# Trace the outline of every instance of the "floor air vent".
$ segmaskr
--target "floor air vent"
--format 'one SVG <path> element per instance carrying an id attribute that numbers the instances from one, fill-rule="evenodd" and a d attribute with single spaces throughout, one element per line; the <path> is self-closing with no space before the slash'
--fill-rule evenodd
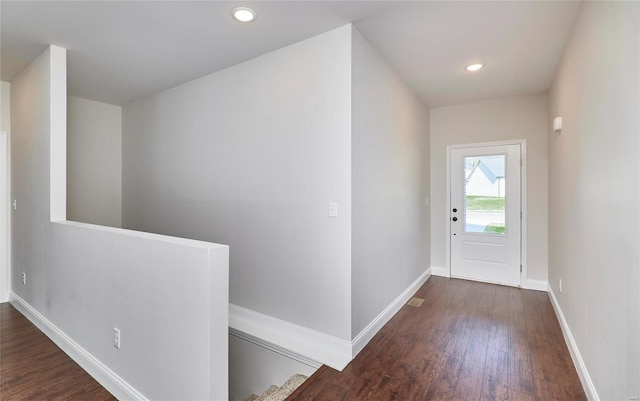
<path id="1" fill-rule="evenodd" d="M 423 304 L 424 300 L 424 299 L 414 297 L 406 304 L 408 305 L 416 307 L 420 307 Z"/>

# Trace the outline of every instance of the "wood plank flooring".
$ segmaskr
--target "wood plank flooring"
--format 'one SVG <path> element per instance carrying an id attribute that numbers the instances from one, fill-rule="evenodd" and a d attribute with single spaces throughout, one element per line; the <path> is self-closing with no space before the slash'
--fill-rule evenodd
<path id="1" fill-rule="evenodd" d="M 10 304 L 3 302 L 0 306 L 0 400 L 4 401 L 35 400 L 59 400 L 98 401 L 115 400 L 115 398 L 73 361 L 38 329 Z"/>
<path id="2" fill-rule="evenodd" d="M 415 296 L 426 300 L 420 308 L 405 305 L 342 372 L 326 367 L 321 368 L 286 400 L 340 401 L 477 400 L 559 400 L 566 401 L 586 399 L 550 302 L 546 293 L 432 276 Z M 0 304 L 0 400 L 116 400 L 103 388 L 22 315 L 9 304 Z"/>
<path id="3" fill-rule="evenodd" d="M 405 305 L 342 372 L 324 366 L 286 400 L 290 401 L 355 401 L 462 400 L 467 401 L 512 400 L 569 401 L 586 399 L 547 293 L 453 279 L 431 277 L 415 296 L 426 300 L 420 308 Z"/>

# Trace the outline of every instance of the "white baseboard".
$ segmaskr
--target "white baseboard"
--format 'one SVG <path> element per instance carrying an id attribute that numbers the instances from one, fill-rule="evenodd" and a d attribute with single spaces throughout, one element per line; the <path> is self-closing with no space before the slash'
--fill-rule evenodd
<path id="1" fill-rule="evenodd" d="M 449 278 L 450 274 L 448 269 L 444 267 L 435 266 L 431 266 L 431 274 L 435 276 L 445 277 Z"/>
<path id="2" fill-rule="evenodd" d="M 431 275 L 432 270 L 430 267 L 422 274 L 401 294 L 389 305 L 366 327 L 356 336 L 352 342 L 352 354 L 354 358 L 369 342 L 378 332 L 408 301 L 415 293 L 428 279 Z"/>
<path id="3" fill-rule="evenodd" d="M 304 363 L 310 366 L 319 366 L 324 364 L 341 371 L 352 359 L 351 341 L 336 337 L 248 309 L 230 303 L 229 310 L 229 325 L 231 334 L 247 340 Z"/>
<path id="4" fill-rule="evenodd" d="M 375 335 L 428 279 L 431 274 L 431 269 L 426 270 L 401 294 L 386 308 L 352 341 L 339 338 L 232 304 L 229 307 L 229 330 L 230 334 L 317 369 L 324 364 L 341 371 L 364 347 Z"/>
<path id="5" fill-rule="evenodd" d="M 524 284 L 521 288 L 539 291 L 547 292 L 548 288 L 548 283 L 545 281 L 540 280 L 526 279 Z"/>
<path id="6" fill-rule="evenodd" d="M 265 340 L 231 327 L 229 327 L 229 334 L 233 336 L 249 342 L 256 345 L 303 364 L 315 369 L 319 369 L 322 365 L 322 363 L 315 360 L 310 359 L 304 355 L 298 353 L 286 348 L 271 343 Z"/>
<path id="7" fill-rule="evenodd" d="M 0 303 L 2 303 L 9 302 L 10 298 L 9 296 L 9 292 L 8 291 L 6 292 L 0 292 Z"/>
<path id="8" fill-rule="evenodd" d="M 600 399 L 595 388 L 595 386 L 591 379 L 583 359 L 580 353 L 574 338 L 551 286 L 547 286 L 547 290 L 557 317 L 560 323 L 564 338 L 570 352 L 573 361 L 587 397 L 591 401 L 600 401 Z"/>
<path id="9" fill-rule="evenodd" d="M 85 370 L 90 375 L 116 397 L 120 400 L 135 400 L 146 401 L 148 399 L 101 362 L 86 350 L 74 341 L 56 326 L 15 293 L 11 292 L 9 297 L 12 305 L 24 315 L 60 348 Z"/>

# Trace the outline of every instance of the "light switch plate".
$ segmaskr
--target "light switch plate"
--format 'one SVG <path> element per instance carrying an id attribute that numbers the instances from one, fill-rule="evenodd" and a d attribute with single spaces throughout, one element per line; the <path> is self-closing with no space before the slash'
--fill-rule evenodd
<path id="1" fill-rule="evenodd" d="M 338 204 L 335 202 L 330 202 L 329 205 L 329 217 L 334 218 L 336 218 L 338 215 Z"/>

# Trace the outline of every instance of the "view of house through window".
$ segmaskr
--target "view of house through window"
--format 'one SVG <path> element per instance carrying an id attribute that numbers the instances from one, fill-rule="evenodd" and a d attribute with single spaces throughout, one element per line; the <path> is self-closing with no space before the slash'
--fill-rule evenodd
<path id="1" fill-rule="evenodd" d="M 465 232 L 476 233 L 505 234 L 505 166 L 506 158 L 504 154 L 487 156 L 465 157 L 464 162 L 465 186 L 464 190 L 465 196 L 464 216 L 465 220 Z"/>

